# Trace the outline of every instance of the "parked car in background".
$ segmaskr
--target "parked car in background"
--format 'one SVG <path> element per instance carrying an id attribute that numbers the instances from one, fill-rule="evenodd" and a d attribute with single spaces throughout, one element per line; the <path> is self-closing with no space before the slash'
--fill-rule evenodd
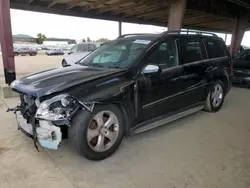
<path id="1" fill-rule="evenodd" d="M 247 49 L 245 50 L 233 57 L 233 83 L 234 85 L 238 85 L 248 87 L 250 87 L 250 49 Z"/>
<path id="2" fill-rule="evenodd" d="M 222 107 L 226 94 L 230 91 L 232 75 L 232 64 L 230 55 L 223 40 L 216 35 L 208 33 L 184 34 L 180 31 L 169 31 L 161 34 L 137 34 L 122 36 L 115 40 L 104 44 L 73 66 L 63 67 L 34 74 L 13 82 L 11 86 L 13 90 L 20 93 L 21 105 L 9 110 L 15 111 L 20 131 L 21 130 L 33 138 L 35 145 L 38 141 L 41 146 L 52 149 L 57 149 L 62 138 L 68 136 L 74 148 L 87 158 L 93 160 L 99 160 L 109 157 L 119 147 L 124 135 L 131 135 L 151 129 L 191 114 L 203 109 L 209 112 L 216 112 Z"/>
<path id="3" fill-rule="evenodd" d="M 62 66 L 72 65 L 74 64 L 80 60 L 91 52 L 97 49 L 101 44 L 102 43 L 94 42 L 83 42 L 85 43 L 80 43 L 73 46 L 68 53 L 64 58 L 62 61 Z"/>
<path id="4" fill-rule="evenodd" d="M 35 48 L 27 47 L 14 47 L 14 56 L 22 55 L 23 56 L 28 55 L 33 56 L 37 55 L 38 52 L 37 51 Z"/>
<path id="5" fill-rule="evenodd" d="M 54 49 L 46 51 L 46 53 L 48 56 L 55 55 L 64 55 L 64 51 L 61 49 Z"/>
<path id="6" fill-rule="evenodd" d="M 243 45 L 241 45 L 239 50 L 235 55 L 239 53 L 240 53 L 246 49 L 248 49 L 248 47 Z M 227 45 L 228 50 L 230 51 L 230 45 Z"/>

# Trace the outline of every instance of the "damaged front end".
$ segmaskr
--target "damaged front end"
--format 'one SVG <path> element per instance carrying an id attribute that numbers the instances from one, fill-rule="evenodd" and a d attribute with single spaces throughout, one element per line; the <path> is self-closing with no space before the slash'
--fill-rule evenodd
<path id="1" fill-rule="evenodd" d="M 75 98 L 67 94 L 61 94 L 45 100 L 41 101 L 39 98 L 35 99 L 24 94 L 20 94 L 20 98 L 21 102 L 20 106 L 7 110 L 10 111 L 15 111 L 18 127 L 23 133 L 32 138 L 33 138 L 35 147 L 37 148 L 37 142 L 43 147 L 51 149 L 58 149 L 58 147 L 61 142 L 63 134 L 62 133 L 62 128 L 66 128 L 70 126 L 71 119 L 74 114 L 80 109 L 91 111 L 93 111 L 94 103 L 85 104 L 80 102 Z"/>

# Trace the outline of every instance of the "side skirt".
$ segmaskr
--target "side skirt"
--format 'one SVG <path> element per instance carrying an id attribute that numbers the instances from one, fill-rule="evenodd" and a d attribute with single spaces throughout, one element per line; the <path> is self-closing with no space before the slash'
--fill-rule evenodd
<path id="1" fill-rule="evenodd" d="M 152 129 L 166 124 L 184 117 L 194 113 L 203 109 L 204 107 L 204 103 L 198 103 L 198 104 L 173 112 L 147 121 L 136 125 L 135 127 L 131 129 L 131 134 L 137 134 L 142 132 L 147 131 Z"/>

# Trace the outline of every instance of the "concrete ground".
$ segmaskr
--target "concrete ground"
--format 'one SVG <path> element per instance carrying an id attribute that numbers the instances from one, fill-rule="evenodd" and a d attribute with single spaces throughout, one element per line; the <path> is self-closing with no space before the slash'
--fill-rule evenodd
<path id="1" fill-rule="evenodd" d="M 7 107 L 15 105 L 19 99 L 15 98 L 0 101 L 0 114 L 1 120 L 0 129 L 0 188 L 16 188 L 20 187 L 31 188 L 42 188 L 46 187 L 61 188 L 81 187 L 96 188 L 121 188 L 125 187 L 138 188 L 202 188 L 250 188 L 250 127 L 249 120 L 250 102 L 249 97 L 250 91 L 246 89 L 233 88 L 228 96 L 222 109 L 216 113 L 199 112 L 190 116 L 153 130 L 131 137 L 125 139 L 116 153 L 108 159 L 98 162 L 89 161 L 75 153 L 70 147 L 68 142 L 64 141 L 58 152 L 40 148 L 41 152 L 37 152 L 33 145 L 32 140 L 16 130 L 16 122 L 13 114 L 5 112 Z"/>
<path id="2" fill-rule="evenodd" d="M 233 88 L 229 94 L 222 109 L 216 113 L 199 112 L 190 116 L 153 130 L 129 138 L 125 138 L 117 152 L 108 159 L 98 162 L 89 161 L 74 152 L 66 140 L 57 152 L 41 148 L 39 153 L 34 149 L 32 140 L 17 130 L 14 114 L 6 112 L 7 106 L 16 106 L 18 98 L 0 100 L 0 115 L 1 119 L 0 128 L 0 188 L 42 188 L 46 187 L 61 188 L 128 188 L 204 188 L 250 188 L 250 125 L 248 116 L 250 111 L 250 90 L 238 88 Z M 61 65 L 62 56 L 51 56 L 40 55 L 33 57 L 16 57 L 17 77 L 45 69 L 57 67 Z M 2 65 L 0 61 L 0 74 L 2 73 Z M 0 75 L 0 81 L 4 78 Z"/>

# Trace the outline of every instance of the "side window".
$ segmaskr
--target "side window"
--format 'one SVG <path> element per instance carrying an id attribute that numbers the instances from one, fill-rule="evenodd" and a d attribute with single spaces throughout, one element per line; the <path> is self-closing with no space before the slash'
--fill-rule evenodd
<path id="1" fill-rule="evenodd" d="M 162 69 L 171 67 L 179 65 L 178 64 L 178 57 L 176 45 L 174 40 L 167 40 L 159 45 L 148 58 L 148 63 L 151 64 L 155 64 L 161 67 Z"/>
<path id="2" fill-rule="evenodd" d="M 249 61 L 250 61 L 250 51 L 245 51 L 242 55 L 240 59 L 240 60 Z"/>
<path id="3" fill-rule="evenodd" d="M 203 59 L 202 56 L 202 52 L 201 45 L 198 39 L 181 39 L 179 45 L 180 43 L 180 48 L 182 60 L 182 64 L 186 64 L 192 62 L 199 61 Z"/>
<path id="4" fill-rule="evenodd" d="M 78 45 L 73 46 L 70 50 L 70 52 L 76 53 L 78 48 Z"/>
<path id="5" fill-rule="evenodd" d="M 218 40 L 210 39 L 203 39 L 204 42 L 206 47 L 209 58 L 215 58 L 222 57 L 226 56 L 225 52 L 222 46 Z"/>
<path id="6" fill-rule="evenodd" d="M 89 44 L 89 51 L 95 51 L 93 50 L 97 49 L 96 45 L 94 44 Z"/>
<path id="7" fill-rule="evenodd" d="M 77 52 L 87 52 L 88 50 L 88 44 L 79 44 Z"/>

